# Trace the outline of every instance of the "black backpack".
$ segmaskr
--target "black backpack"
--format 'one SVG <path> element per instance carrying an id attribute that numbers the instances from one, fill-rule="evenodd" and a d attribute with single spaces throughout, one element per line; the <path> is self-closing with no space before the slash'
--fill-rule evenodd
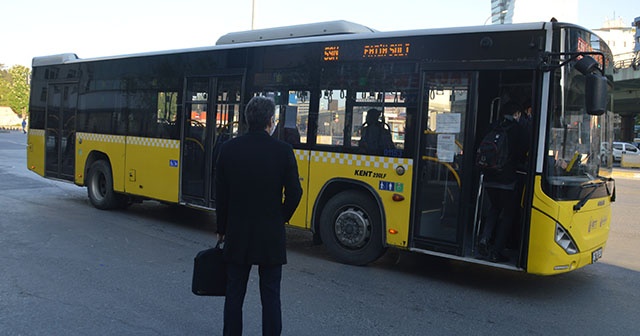
<path id="1" fill-rule="evenodd" d="M 476 166 L 486 172 L 501 172 L 505 166 L 509 161 L 509 147 L 508 130 L 513 127 L 513 123 L 501 124 L 503 123 L 499 123 L 493 126 L 491 130 L 485 135 L 479 145 L 476 155 Z"/>

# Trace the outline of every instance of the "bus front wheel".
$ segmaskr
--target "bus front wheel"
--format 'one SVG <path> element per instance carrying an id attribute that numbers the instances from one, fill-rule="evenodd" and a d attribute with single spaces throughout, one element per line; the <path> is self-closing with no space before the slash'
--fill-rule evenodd
<path id="1" fill-rule="evenodd" d="M 92 205 L 99 209 L 106 210 L 120 207 L 123 203 L 123 196 L 116 193 L 113 189 L 113 180 L 112 171 L 109 163 L 103 160 L 99 160 L 94 162 L 90 167 L 88 177 L 87 190 L 88 188 L 88 195 Z"/>
<path id="2" fill-rule="evenodd" d="M 329 200 L 322 211 L 320 222 L 320 233 L 322 240 L 331 256 L 338 261 L 346 264 L 357 265 L 365 265 L 378 259 L 386 251 L 383 245 L 382 226 L 380 212 L 375 201 L 365 193 L 354 191 L 346 191 L 336 195 Z"/>

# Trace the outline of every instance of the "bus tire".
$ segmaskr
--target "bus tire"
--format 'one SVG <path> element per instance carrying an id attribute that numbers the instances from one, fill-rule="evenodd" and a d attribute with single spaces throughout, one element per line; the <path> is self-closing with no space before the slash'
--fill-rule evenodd
<path id="1" fill-rule="evenodd" d="M 116 193 L 113 189 L 113 180 L 112 171 L 109 163 L 104 160 L 99 160 L 92 163 L 89 170 L 87 188 L 88 192 L 88 196 L 93 206 L 102 210 L 106 210 L 118 208 L 122 206 L 124 202 L 124 197 Z"/>
<path id="2" fill-rule="evenodd" d="M 364 193 L 356 191 L 344 191 L 331 198 L 322 210 L 320 221 L 320 235 L 330 255 L 339 262 L 354 265 L 366 265 L 378 259 L 386 250 L 383 245 L 383 233 L 380 212 L 376 203 L 372 198 Z"/>

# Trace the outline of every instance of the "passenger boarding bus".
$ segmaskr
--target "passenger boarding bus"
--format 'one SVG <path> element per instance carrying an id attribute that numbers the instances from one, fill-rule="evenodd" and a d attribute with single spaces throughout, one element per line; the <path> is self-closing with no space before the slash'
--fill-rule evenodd
<path id="1" fill-rule="evenodd" d="M 381 32 L 345 21 L 339 21 L 234 33 L 221 37 L 215 46 L 81 60 L 74 53 L 33 58 L 27 155 L 29 169 L 38 175 L 87 187 L 89 200 L 98 209 L 115 209 L 146 199 L 210 210 L 215 210 L 215 163 L 220 144 L 245 132 L 242 111 L 251 96 L 270 96 L 277 105 L 277 127 L 272 135 L 290 143 L 296 155 L 304 197 L 288 226 L 313 231 L 315 240 L 324 244 L 332 257 L 343 263 L 361 265 L 376 261 L 388 247 L 542 275 L 564 273 L 595 262 L 602 256 L 611 223 L 611 203 L 615 197 L 611 153 L 601 153 L 603 142 L 611 148 L 613 130 L 612 115 L 607 103 L 613 61 L 606 43 L 589 30 L 570 24 L 553 22 L 390 32 Z M 517 225 L 509 239 L 509 261 L 491 262 L 478 253 L 477 243 L 487 211 L 482 172 L 475 166 L 475 153 L 484 134 L 498 117 L 501 105 L 509 101 L 530 101 L 533 113 L 527 166 L 522 168 Z M 382 126 L 381 137 L 364 146 L 371 124 Z M 552 163 L 563 158 L 570 166 L 558 172 Z"/>

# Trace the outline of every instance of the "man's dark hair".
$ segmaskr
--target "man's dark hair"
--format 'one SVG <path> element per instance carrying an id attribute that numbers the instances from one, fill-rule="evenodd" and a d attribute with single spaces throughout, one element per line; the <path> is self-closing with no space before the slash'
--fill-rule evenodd
<path id="1" fill-rule="evenodd" d="M 261 96 L 256 96 L 249 101 L 246 107 L 244 115 L 250 131 L 264 130 L 267 126 L 275 113 L 275 104 L 273 100 L 269 98 Z"/>
<path id="2" fill-rule="evenodd" d="M 500 114 L 503 116 L 508 115 L 512 115 L 516 113 L 517 112 L 523 112 L 522 106 L 516 102 L 514 101 L 509 101 L 502 106 L 500 110 Z"/>

